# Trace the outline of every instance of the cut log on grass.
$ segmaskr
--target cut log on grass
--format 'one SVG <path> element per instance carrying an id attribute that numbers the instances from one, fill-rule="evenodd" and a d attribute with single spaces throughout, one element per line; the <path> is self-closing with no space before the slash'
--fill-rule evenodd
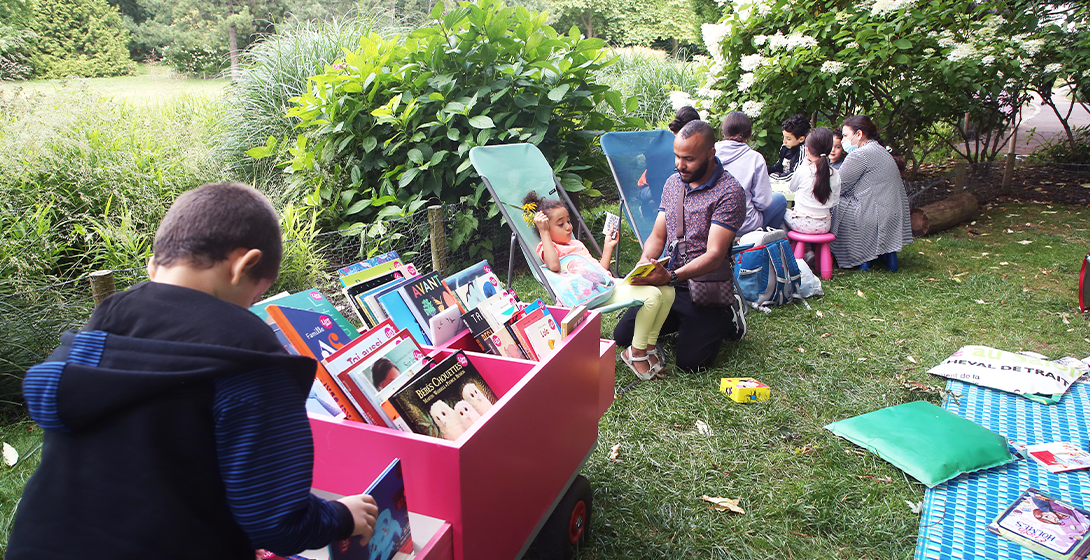
<path id="1" fill-rule="evenodd" d="M 978 212 L 979 204 L 975 196 L 970 193 L 962 192 L 946 199 L 911 211 L 911 226 L 913 235 L 918 237 L 945 230 L 971 219 Z"/>

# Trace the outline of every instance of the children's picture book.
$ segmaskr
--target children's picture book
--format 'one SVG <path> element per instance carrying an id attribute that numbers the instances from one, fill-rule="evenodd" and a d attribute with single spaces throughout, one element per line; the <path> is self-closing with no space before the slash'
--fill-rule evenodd
<path id="1" fill-rule="evenodd" d="M 1029 487 L 986 528 L 991 531 L 1051 560 L 1071 560 L 1085 556 L 1090 542 L 1090 512 L 1055 498 Z"/>
<path id="2" fill-rule="evenodd" d="M 399 291 L 395 289 L 377 296 L 376 299 L 386 316 L 393 320 L 396 326 L 403 329 L 408 329 L 417 340 L 425 344 L 430 344 L 430 340 L 424 332 L 423 328 L 412 312 Z"/>
<path id="3" fill-rule="evenodd" d="M 631 284 L 633 279 L 648 276 L 653 272 L 656 264 L 664 265 L 669 261 L 669 257 L 664 257 L 656 261 L 637 265 L 633 269 L 621 282 L 621 284 Z"/>
<path id="4" fill-rule="evenodd" d="M 348 266 L 340 269 L 336 272 L 340 278 L 352 274 L 374 266 L 380 264 L 394 260 L 398 260 L 400 257 L 396 251 L 391 251 Z"/>
<path id="5" fill-rule="evenodd" d="M 489 298 L 503 290 L 498 278 L 496 277 L 487 261 L 483 260 L 469 268 L 447 277 L 444 281 L 454 292 L 456 296 L 463 304 L 463 311 L 467 311 L 475 308 Z"/>
<path id="6" fill-rule="evenodd" d="M 602 233 L 608 240 L 613 231 L 619 231 L 620 223 L 620 218 L 618 215 L 608 212 L 604 214 L 605 221 Z"/>
<path id="7" fill-rule="evenodd" d="M 361 537 L 353 537 L 330 544 L 330 560 L 408 560 L 413 555 L 413 544 L 406 498 L 404 479 L 399 459 L 394 459 L 384 471 L 367 489 L 364 493 L 375 499 L 378 509 L 374 532 L 367 545 L 360 545 Z"/>
<path id="8" fill-rule="evenodd" d="M 584 320 L 587 314 L 587 308 L 583 304 L 569 310 L 565 317 L 560 321 L 561 333 L 562 338 L 565 338 L 573 332 Z"/>
<path id="9" fill-rule="evenodd" d="M 498 399 L 464 352 L 459 350 L 438 364 L 419 373 L 390 397 L 389 402 L 400 414 L 402 418 L 414 432 L 455 441 L 489 411 Z"/>
<path id="10" fill-rule="evenodd" d="M 345 276 L 339 277 L 342 286 L 347 287 L 366 281 L 387 273 L 401 266 L 402 262 L 398 259 L 379 264 L 373 267 Z"/>
<path id="11" fill-rule="evenodd" d="M 344 288 L 342 291 L 361 320 L 365 322 L 369 328 L 374 326 L 378 322 L 375 317 L 366 306 L 361 296 L 366 292 L 385 285 L 390 282 L 413 276 L 409 273 L 411 264 L 407 266 L 401 266 L 372 278 Z"/>
<path id="12" fill-rule="evenodd" d="M 504 294 L 497 294 L 477 308 L 487 322 L 492 331 L 490 339 L 492 346 L 499 349 L 499 355 L 517 359 L 530 359 L 524 353 L 513 335 L 505 326 L 506 320 L 513 316 L 517 308 L 509 308 L 508 304 L 503 302 Z M 496 307 L 501 307 L 505 313 L 510 312 L 509 314 L 497 316 L 491 311 L 493 301 L 497 303 Z"/>
<path id="13" fill-rule="evenodd" d="M 1074 444 L 1067 442 L 1056 442 L 1027 446 L 1027 452 L 1032 458 L 1044 466 L 1049 472 L 1054 473 L 1090 468 L 1090 453 Z"/>
<path id="14" fill-rule="evenodd" d="M 430 332 L 430 319 L 450 307 L 459 307 L 454 295 L 440 277 L 439 273 L 434 271 L 416 278 L 401 286 L 398 290 L 406 305 L 420 326 Z"/>
<path id="15" fill-rule="evenodd" d="M 452 339 L 465 329 L 461 316 L 460 308 L 456 306 L 451 306 L 437 314 L 429 319 L 430 334 L 430 338 L 433 345 L 440 345 L 445 343 Z"/>
<path id="16" fill-rule="evenodd" d="M 268 314 L 266 310 L 268 306 L 274 303 L 283 307 L 289 307 L 297 309 L 317 311 L 330 317 L 347 334 L 353 339 L 358 333 L 356 329 L 319 290 L 307 290 L 284 296 L 266 299 L 250 307 L 250 311 L 259 316 L 263 321 L 268 322 Z"/>
<path id="17" fill-rule="evenodd" d="M 366 311 L 370 313 L 371 317 L 377 321 L 385 320 L 387 316 L 377 301 L 377 297 L 390 291 L 394 290 L 418 275 L 412 274 L 398 279 L 394 279 L 382 285 L 355 296 L 363 305 Z"/>
<path id="18" fill-rule="evenodd" d="M 562 340 L 562 336 L 558 325 L 548 309 L 542 306 L 517 321 L 514 326 L 538 361 L 544 360 L 555 350 Z"/>
<path id="19" fill-rule="evenodd" d="M 335 376 L 346 370 L 353 364 L 361 360 L 398 334 L 398 330 L 391 319 L 387 319 L 364 333 L 323 360 L 327 370 Z"/>
<path id="20" fill-rule="evenodd" d="M 373 424 L 408 431 L 409 427 L 399 420 L 399 415 L 390 407 L 384 405 L 389 395 L 423 368 L 425 355 L 422 350 L 406 329 L 402 331 L 371 352 L 363 359 L 352 364 L 348 369 L 337 374 L 334 378 L 353 404 L 369 418 L 375 417 Z"/>
<path id="21" fill-rule="evenodd" d="M 365 418 L 349 399 L 342 389 L 320 362 L 332 355 L 349 341 L 346 333 L 327 315 L 316 311 L 296 309 L 269 303 L 264 310 L 268 322 L 276 325 L 296 351 L 319 361 L 316 373 L 317 378 L 348 419 L 362 422 L 367 421 L 374 422 L 374 418 Z"/>
<path id="22" fill-rule="evenodd" d="M 475 308 L 470 310 L 462 316 L 463 322 L 470 331 L 471 334 L 484 352 L 499 355 L 503 355 L 501 349 L 492 341 L 493 329 L 480 308 Z"/>

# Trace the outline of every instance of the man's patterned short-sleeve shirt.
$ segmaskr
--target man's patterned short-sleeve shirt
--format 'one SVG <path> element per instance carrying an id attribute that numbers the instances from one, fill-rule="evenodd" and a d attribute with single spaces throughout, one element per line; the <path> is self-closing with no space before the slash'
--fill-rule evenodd
<path id="1" fill-rule="evenodd" d="M 678 197 L 684 195 L 685 243 L 685 255 L 681 255 L 681 262 L 673 264 L 675 269 L 706 253 L 710 228 L 713 223 L 735 232 L 743 225 L 746 215 L 746 202 L 744 190 L 733 176 L 726 172 L 719 160 L 715 158 L 716 168 L 709 180 L 701 185 L 691 186 L 683 182 L 677 173 L 671 176 L 664 186 L 660 211 L 665 212 L 667 231 L 666 244 L 671 243 L 679 229 L 677 211 Z"/>

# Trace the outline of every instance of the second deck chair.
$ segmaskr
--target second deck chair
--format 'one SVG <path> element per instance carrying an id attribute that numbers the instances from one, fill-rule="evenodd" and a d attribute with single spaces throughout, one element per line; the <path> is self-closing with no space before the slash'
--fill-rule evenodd
<path id="1" fill-rule="evenodd" d="M 673 144 L 675 136 L 668 130 L 653 130 L 655 131 L 611 132 L 603 135 L 599 141 L 608 161 L 620 193 L 623 210 L 642 247 L 652 231 L 657 215 L 665 182 L 675 171 Z"/>
<path id="2" fill-rule="evenodd" d="M 535 229 L 524 221 L 519 209 L 526 194 L 533 189 L 541 196 L 560 199 L 564 201 L 575 219 L 577 237 L 583 237 L 594 250 L 601 254 L 601 249 L 579 214 L 575 211 L 570 199 L 554 174 L 551 167 L 537 147 L 531 144 L 508 144 L 476 147 L 469 151 L 470 161 L 482 179 L 512 231 L 511 258 L 513 263 L 515 242 L 519 245 L 536 279 L 556 301 L 556 292 L 542 268 L 544 264 L 534 250 L 537 244 L 537 234 Z M 642 305 L 642 301 L 630 300 L 595 309 L 604 313 L 627 307 Z M 508 285 L 511 279 L 511 270 L 509 266 Z"/>

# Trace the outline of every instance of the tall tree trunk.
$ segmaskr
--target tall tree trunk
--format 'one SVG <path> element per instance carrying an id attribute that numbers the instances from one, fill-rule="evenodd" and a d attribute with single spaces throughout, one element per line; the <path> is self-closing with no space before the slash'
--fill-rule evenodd
<path id="1" fill-rule="evenodd" d="M 240 75 L 240 67 L 237 40 L 237 28 L 235 24 L 231 24 L 228 29 L 229 41 L 230 71 L 232 81 L 238 80 Z"/>
<path id="2" fill-rule="evenodd" d="M 671 52 L 672 56 L 677 57 L 679 49 L 679 40 L 676 38 L 671 38 Z"/>

